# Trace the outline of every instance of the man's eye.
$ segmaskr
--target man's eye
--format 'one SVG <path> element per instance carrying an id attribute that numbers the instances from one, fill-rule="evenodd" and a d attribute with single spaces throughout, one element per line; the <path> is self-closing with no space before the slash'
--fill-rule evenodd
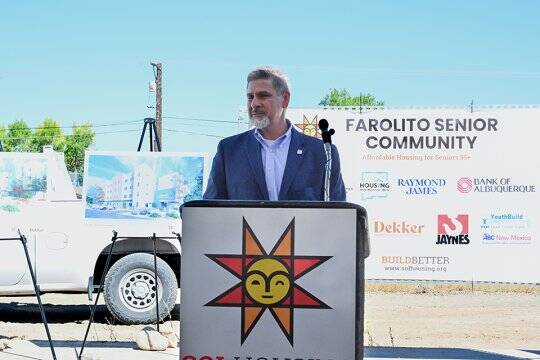
<path id="1" fill-rule="evenodd" d="M 254 280 L 250 283 L 253 285 L 260 285 L 260 282 L 258 280 Z"/>
<path id="2" fill-rule="evenodd" d="M 276 282 L 276 285 L 284 285 L 284 282 L 280 280 Z"/>

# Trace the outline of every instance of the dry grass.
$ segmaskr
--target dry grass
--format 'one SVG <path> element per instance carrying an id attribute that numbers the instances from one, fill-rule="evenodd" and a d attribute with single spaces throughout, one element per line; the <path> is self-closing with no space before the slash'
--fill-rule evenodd
<path id="1" fill-rule="evenodd" d="M 418 282 L 419 283 L 410 282 L 403 283 L 397 282 L 392 282 L 376 283 L 366 282 L 365 288 L 366 292 L 398 293 L 421 294 L 428 294 L 443 295 L 457 293 L 472 293 L 476 292 L 483 293 L 511 293 L 534 294 L 540 294 L 540 285 L 526 284 L 500 284 L 468 282 L 456 283 L 434 283 Z"/>

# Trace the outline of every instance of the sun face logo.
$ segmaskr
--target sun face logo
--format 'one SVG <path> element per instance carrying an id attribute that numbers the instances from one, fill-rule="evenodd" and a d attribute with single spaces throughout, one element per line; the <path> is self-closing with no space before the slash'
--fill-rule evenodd
<path id="1" fill-rule="evenodd" d="M 296 126 L 306 135 L 312 136 L 314 137 L 321 138 L 321 136 L 320 132 L 318 128 L 318 117 L 319 116 L 315 115 L 312 121 L 309 121 L 305 114 L 303 115 L 302 123 L 296 124 L 294 125 Z"/>
<path id="2" fill-rule="evenodd" d="M 294 308 L 311 309 L 330 309 L 330 307 L 294 282 L 301 277 L 331 258 L 331 256 L 297 256 L 294 252 L 294 217 L 268 255 L 245 219 L 243 219 L 242 255 L 219 254 L 206 254 L 206 256 L 238 278 L 240 282 L 214 299 L 209 302 L 204 306 L 233 307 L 241 307 L 241 345 L 245 341 L 267 308 L 274 318 L 291 345 L 293 345 Z"/>

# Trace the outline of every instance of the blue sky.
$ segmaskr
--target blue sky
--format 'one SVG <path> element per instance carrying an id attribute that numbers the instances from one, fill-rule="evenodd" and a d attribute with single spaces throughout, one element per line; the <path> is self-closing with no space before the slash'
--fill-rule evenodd
<path id="1" fill-rule="evenodd" d="M 245 76 L 254 66 L 266 64 L 282 67 L 289 74 L 292 84 L 292 107 L 315 107 L 330 87 L 347 88 L 351 93 L 370 92 L 392 106 L 423 105 L 466 105 L 473 99 L 476 104 L 540 104 L 540 39 L 539 1 L 342 1 L 277 1 L 269 2 L 193 2 L 181 1 L 159 2 L 122 1 L 108 2 L 38 1 L 10 2 L 2 5 L 0 16 L 0 126 L 21 118 L 33 126 L 50 116 L 65 126 L 86 120 L 96 125 L 135 121 L 129 124 L 97 127 L 96 150 L 136 150 L 142 125 L 138 120 L 153 114 L 146 106 L 149 102 L 148 83 L 153 77 L 150 61 L 163 62 L 164 116 L 213 120 L 236 121 L 239 107 L 245 103 Z M 175 151 L 207 151 L 213 155 L 219 136 L 227 136 L 239 131 L 235 124 L 165 118 L 164 150 Z"/>

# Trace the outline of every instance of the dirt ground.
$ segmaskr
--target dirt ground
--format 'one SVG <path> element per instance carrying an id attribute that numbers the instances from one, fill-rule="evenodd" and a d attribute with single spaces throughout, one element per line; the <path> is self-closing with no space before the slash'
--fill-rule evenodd
<path id="1" fill-rule="evenodd" d="M 365 301 L 365 324 L 364 345 L 379 346 L 427 347 L 453 347 L 507 349 L 540 349 L 540 292 L 453 292 L 447 293 L 427 292 L 423 293 L 367 291 Z M 50 323 L 52 337 L 56 340 L 83 340 L 90 312 L 90 308 L 86 296 L 82 294 L 45 294 L 43 298 Z M 31 340 L 46 340 L 46 335 L 41 320 L 36 300 L 32 297 L 0 297 L 0 337 L 16 337 Z M 89 341 L 132 341 L 136 332 L 144 326 L 129 326 L 116 324 L 104 305 L 99 307 L 96 313 L 96 322 L 89 334 Z M 172 326 L 178 330 L 180 326 L 177 305 L 172 320 Z"/>

